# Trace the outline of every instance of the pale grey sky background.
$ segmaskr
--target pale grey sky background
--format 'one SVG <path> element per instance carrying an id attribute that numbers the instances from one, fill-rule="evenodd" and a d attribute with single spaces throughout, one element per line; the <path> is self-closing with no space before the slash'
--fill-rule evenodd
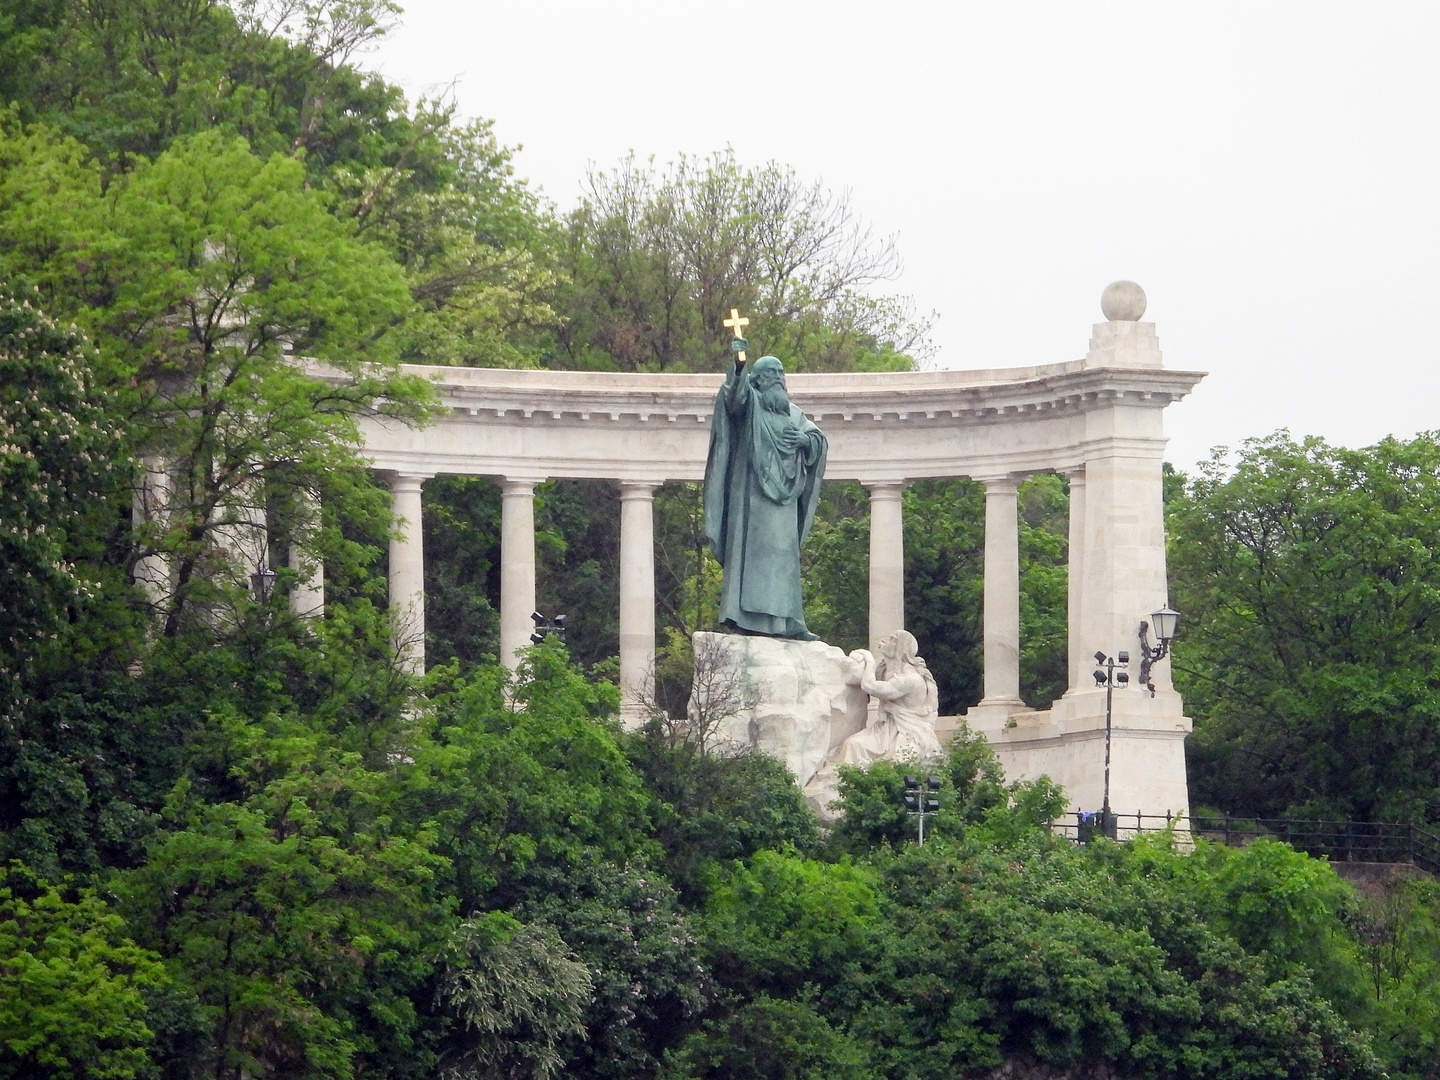
<path id="1" fill-rule="evenodd" d="M 1440 4 L 1429 3 L 875 3 L 780 0 L 741 3 L 407 0 L 403 25 L 362 62 L 416 95 L 454 78 L 462 114 L 493 118 L 502 142 L 523 145 L 516 167 L 563 209 L 575 204 L 588 162 L 609 168 L 630 150 L 659 160 L 733 147 L 743 165 L 775 160 L 851 194 L 854 207 L 883 233 L 896 233 L 906 268 L 892 289 L 941 314 L 934 333 L 939 367 L 966 368 L 1058 362 L 1083 356 L 1105 284 L 1128 277 L 1144 286 L 1168 366 L 1211 372 L 1191 397 L 1168 410 L 1169 459 L 1188 468 L 1211 448 L 1285 427 L 1352 446 L 1440 426 Z"/>

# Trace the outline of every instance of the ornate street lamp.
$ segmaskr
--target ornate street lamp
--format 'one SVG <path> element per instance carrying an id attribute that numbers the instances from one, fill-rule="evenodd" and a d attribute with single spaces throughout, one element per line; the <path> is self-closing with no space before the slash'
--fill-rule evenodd
<path id="1" fill-rule="evenodd" d="M 1152 623 L 1142 620 L 1139 629 L 1141 660 L 1139 675 L 1139 683 L 1150 691 L 1152 698 L 1155 694 L 1155 687 L 1150 678 L 1151 665 L 1167 656 L 1170 643 L 1177 631 L 1180 613 L 1170 608 L 1168 604 L 1152 614 L 1153 628 L 1158 644 L 1154 646 L 1149 645 L 1148 633 L 1152 628 Z"/>

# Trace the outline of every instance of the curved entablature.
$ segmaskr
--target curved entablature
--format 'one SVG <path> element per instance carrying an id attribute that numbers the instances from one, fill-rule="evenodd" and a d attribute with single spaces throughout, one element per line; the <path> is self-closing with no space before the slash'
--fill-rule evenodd
<path id="1" fill-rule="evenodd" d="M 788 375 L 791 399 L 825 429 L 831 444 L 827 478 L 875 481 L 1030 472 L 1074 467 L 1119 438 L 1140 453 L 1161 453 L 1160 410 L 1186 395 L 1204 374 L 1153 367 L 1100 367 L 1080 361 L 1054 365 L 982 370 Z M 426 429 L 367 420 L 364 452 L 376 468 L 396 472 L 501 476 L 521 474 L 571 478 L 698 480 L 703 474 L 713 402 L 723 376 L 482 369 L 405 365 L 405 372 L 431 380 L 447 413 Z"/>

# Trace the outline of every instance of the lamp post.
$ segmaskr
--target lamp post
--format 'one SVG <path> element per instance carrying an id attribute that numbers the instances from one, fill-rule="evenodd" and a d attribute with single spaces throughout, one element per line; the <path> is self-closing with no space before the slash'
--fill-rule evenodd
<path id="1" fill-rule="evenodd" d="M 1116 839 L 1116 820 L 1110 806 L 1110 782 L 1112 747 L 1113 693 L 1117 687 L 1122 689 L 1129 685 L 1128 667 L 1129 653 L 1122 650 L 1113 658 L 1098 650 L 1093 656 L 1098 666 L 1093 675 L 1097 686 L 1106 688 L 1106 713 L 1103 791 L 1101 817 L 1101 833 L 1111 839 Z M 1155 696 L 1155 687 L 1150 677 L 1153 664 L 1168 655 L 1169 646 L 1177 631 L 1180 614 L 1167 605 L 1152 613 L 1150 617 L 1158 644 L 1151 646 L 1148 636 L 1152 626 L 1151 622 L 1142 620 L 1139 625 L 1140 663 L 1138 682 Z"/>
<path id="2" fill-rule="evenodd" d="M 1176 634 L 1180 613 L 1170 608 L 1168 604 L 1152 614 L 1153 628 L 1158 644 L 1151 647 L 1148 636 L 1152 623 L 1141 620 L 1139 628 L 1140 651 L 1142 656 L 1139 672 L 1139 683 L 1150 691 L 1151 697 L 1155 696 L 1155 687 L 1150 678 L 1151 666 L 1168 655 L 1169 644 Z"/>
<path id="3" fill-rule="evenodd" d="M 943 782 L 939 776 L 927 776 L 923 787 L 919 778 L 913 775 L 906 775 L 903 801 L 907 813 L 917 818 L 918 844 L 924 846 L 924 825 L 926 816 L 938 813 L 940 806 L 938 795 Z"/>
<path id="4" fill-rule="evenodd" d="M 1106 712 L 1105 747 L 1101 828 L 1102 834 L 1113 840 L 1117 836 L 1116 821 L 1110 807 L 1110 785 L 1113 691 L 1117 687 L 1124 688 L 1130 683 L 1127 668 L 1129 661 L 1129 653 L 1121 650 L 1115 658 L 1110 657 L 1098 650 L 1093 656 L 1099 666 L 1093 675 L 1097 685 L 1106 687 Z"/>

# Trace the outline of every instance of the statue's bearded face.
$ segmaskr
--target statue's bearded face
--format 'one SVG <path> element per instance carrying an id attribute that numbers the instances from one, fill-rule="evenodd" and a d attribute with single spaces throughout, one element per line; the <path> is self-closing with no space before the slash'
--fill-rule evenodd
<path id="1" fill-rule="evenodd" d="M 768 411 L 778 414 L 788 414 L 790 404 L 782 373 L 772 370 L 767 370 L 760 373 L 754 381 L 762 406 Z"/>

